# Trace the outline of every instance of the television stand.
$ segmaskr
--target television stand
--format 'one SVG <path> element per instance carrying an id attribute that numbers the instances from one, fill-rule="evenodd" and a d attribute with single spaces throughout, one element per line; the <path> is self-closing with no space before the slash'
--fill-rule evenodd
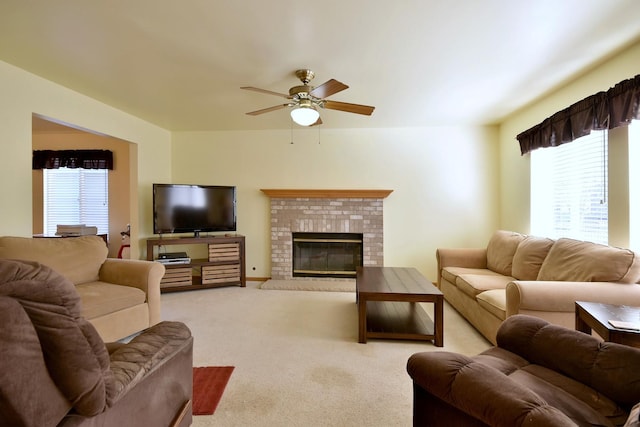
<path id="1" fill-rule="evenodd" d="M 207 245 L 208 258 L 202 259 L 191 259 L 191 263 L 183 264 L 173 264 L 165 265 L 165 273 L 161 282 L 161 293 L 170 292 L 192 290 L 237 285 L 241 287 L 246 287 L 245 246 L 245 237 L 241 235 L 230 236 L 204 236 L 159 238 L 147 239 L 147 260 L 154 260 L 158 258 L 159 246 L 190 245 Z"/>

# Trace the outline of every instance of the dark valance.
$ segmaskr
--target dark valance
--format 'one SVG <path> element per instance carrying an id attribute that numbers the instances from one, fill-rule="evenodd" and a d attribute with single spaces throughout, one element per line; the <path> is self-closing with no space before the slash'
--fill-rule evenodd
<path id="1" fill-rule="evenodd" d="M 590 96 L 556 113 L 539 124 L 521 133 L 517 137 L 523 155 L 537 148 L 557 146 L 589 134 L 593 130 L 611 129 L 627 125 L 634 119 L 640 119 L 640 74 L 633 78 L 621 82 L 605 92 L 600 92 Z"/>
<path id="2" fill-rule="evenodd" d="M 113 153 L 109 150 L 33 150 L 32 169 L 56 169 L 61 167 L 91 169 L 113 169 Z"/>

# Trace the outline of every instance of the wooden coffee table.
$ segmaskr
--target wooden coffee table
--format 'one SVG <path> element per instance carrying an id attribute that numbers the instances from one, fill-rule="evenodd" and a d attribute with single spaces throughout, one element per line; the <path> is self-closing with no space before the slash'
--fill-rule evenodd
<path id="1" fill-rule="evenodd" d="M 608 341 L 640 348 L 640 331 L 620 328 L 616 328 L 609 323 L 609 320 L 615 320 L 633 323 L 637 325 L 640 323 L 640 307 L 636 307 L 589 302 L 583 302 L 579 301 L 575 303 L 575 326 L 576 330 L 590 334 L 593 330 L 606 341 Z"/>
<path id="2" fill-rule="evenodd" d="M 382 338 L 416 340 L 432 340 L 435 346 L 443 347 L 443 293 L 426 279 L 414 268 L 384 267 L 358 267 L 356 277 L 356 298 L 358 310 L 359 343 L 366 343 L 368 338 Z M 433 303 L 434 320 L 432 320 L 418 302 Z"/>

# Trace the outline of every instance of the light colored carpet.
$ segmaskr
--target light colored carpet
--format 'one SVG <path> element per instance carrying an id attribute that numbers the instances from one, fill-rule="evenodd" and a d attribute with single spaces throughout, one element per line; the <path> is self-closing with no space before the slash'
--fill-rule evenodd
<path id="1" fill-rule="evenodd" d="M 194 336 L 194 366 L 236 366 L 214 415 L 194 417 L 193 427 L 227 426 L 412 426 L 412 383 L 406 371 L 406 361 L 415 352 L 447 350 L 473 355 L 489 347 L 489 343 L 452 309 L 445 304 L 444 348 L 436 348 L 431 343 L 387 340 L 371 340 L 366 344 L 357 344 L 357 312 L 354 293 L 343 292 L 262 291 L 256 282 L 249 282 L 246 288 L 230 287 L 162 294 L 163 319 L 183 321 L 190 327 Z"/>
<path id="2" fill-rule="evenodd" d="M 260 289 L 271 290 L 295 290 L 318 291 L 349 292 L 355 292 L 356 288 L 355 279 L 331 280 L 305 280 L 303 279 L 279 280 L 270 279 L 260 285 L 259 284 Z"/>

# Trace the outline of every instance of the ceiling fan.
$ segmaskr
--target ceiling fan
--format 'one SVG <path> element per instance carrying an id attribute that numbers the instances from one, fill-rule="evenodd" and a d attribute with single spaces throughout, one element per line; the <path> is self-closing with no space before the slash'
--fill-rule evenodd
<path id="1" fill-rule="evenodd" d="M 295 86 L 289 89 L 289 95 L 253 87 L 240 87 L 243 89 L 274 95 L 288 99 L 287 103 L 246 113 L 253 116 L 289 107 L 292 108 L 291 113 L 292 120 L 302 126 L 310 126 L 322 124 L 322 120 L 319 116 L 318 107 L 323 108 L 365 115 L 371 115 L 376 107 L 363 105 L 327 100 L 326 98 L 350 87 L 334 79 L 331 79 L 319 86 L 315 87 L 309 85 L 310 81 L 314 78 L 314 72 L 308 69 L 296 70 L 295 75 L 301 80 L 302 85 Z"/>

